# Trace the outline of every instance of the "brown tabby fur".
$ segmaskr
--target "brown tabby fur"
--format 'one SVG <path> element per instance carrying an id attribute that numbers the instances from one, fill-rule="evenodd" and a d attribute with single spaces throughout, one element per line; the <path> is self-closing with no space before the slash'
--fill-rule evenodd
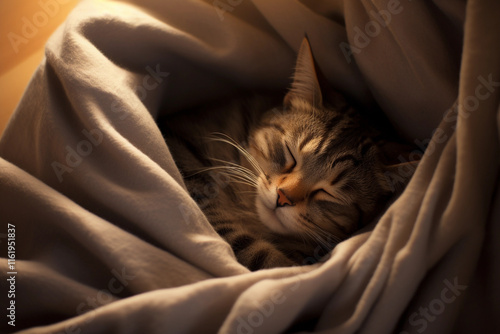
<path id="1" fill-rule="evenodd" d="M 345 239 L 374 219 L 384 207 L 392 192 L 384 173 L 389 169 L 379 160 L 380 153 L 375 141 L 378 133 L 366 125 L 357 112 L 340 97 L 336 99 L 334 107 L 324 106 L 308 41 L 305 39 L 299 52 L 292 86 L 285 97 L 283 106 L 276 107 L 277 102 L 271 98 L 251 98 L 232 101 L 222 109 L 207 108 L 168 117 L 160 122 L 167 144 L 183 176 L 190 194 L 197 202 L 214 228 L 232 247 L 239 261 L 252 270 L 316 262 L 339 242 Z"/>

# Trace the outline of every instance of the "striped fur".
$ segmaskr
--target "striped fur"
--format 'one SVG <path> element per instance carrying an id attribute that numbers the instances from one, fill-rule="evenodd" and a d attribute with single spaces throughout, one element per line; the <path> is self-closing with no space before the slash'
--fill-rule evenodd
<path id="1" fill-rule="evenodd" d="M 384 167 L 379 160 L 379 153 L 374 141 L 376 133 L 365 125 L 356 111 L 343 101 L 336 101 L 335 108 L 324 106 L 316 77 L 310 48 L 306 40 L 301 48 L 292 87 L 284 100 L 284 105 L 277 107 L 274 99 L 256 98 L 232 101 L 222 109 L 218 106 L 167 117 L 161 124 L 168 146 L 183 176 L 191 196 L 196 200 L 214 228 L 232 247 L 238 260 L 252 270 L 316 262 L 339 242 L 347 238 L 376 217 L 391 193 L 384 177 Z"/>

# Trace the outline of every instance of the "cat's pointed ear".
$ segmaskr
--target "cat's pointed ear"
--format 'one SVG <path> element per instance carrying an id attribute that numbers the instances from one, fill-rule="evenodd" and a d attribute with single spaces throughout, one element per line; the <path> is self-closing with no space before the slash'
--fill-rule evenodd
<path id="1" fill-rule="evenodd" d="M 318 107 L 322 107 L 322 95 L 315 68 L 314 60 L 308 39 L 304 38 L 300 47 L 296 63 L 292 86 L 286 95 L 284 101 L 285 107 L 290 107 L 292 99 L 300 98 L 308 102 L 313 106 Z"/>

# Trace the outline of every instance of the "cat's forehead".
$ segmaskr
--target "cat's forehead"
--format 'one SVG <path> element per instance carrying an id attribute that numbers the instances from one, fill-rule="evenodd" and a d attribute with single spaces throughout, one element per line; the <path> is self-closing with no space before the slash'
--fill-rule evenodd
<path id="1" fill-rule="evenodd" d="M 308 149 L 297 152 L 297 159 L 300 160 L 300 167 L 306 174 L 310 175 L 314 178 L 322 179 L 330 175 L 335 173 L 335 161 L 341 156 L 341 152 L 333 151 L 328 154 L 324 154 L 321 152 L 319 144 L 320 144 L 321 140 L 319 140 L 310 145 Z"/>
<path id="2" fill-rule="evenodd" d="M 335 151 L 331 152 L 332 148 L 330 142 L 335 141 L 339 149 L 352 146 L 353 138 L 359 137 L 358 124 L 348 115 L 334 110 L 320 109 L 314 108 L 306 103 L 295 103 L 292 110 L 285 110 L 276 108 L 267 113 L 253 137 L 262 145 L 269 144 L 274 144 L 278 141 L 289 145 L 299 154 L 304 154 L 317 156 L 320 155 L 324 160 L 326 155 L 335 156 Z"/>
<path id="3" fill-rule="evenodd" d="M 337 111 L 324 108 L 315 108 L 306 103 L 296 103 L 291 109 L 275 108 L 267 112 L 263 118 L 259 130 L 270 131 L 268 124 L 279 124 L 279 127 L 274 128 L 282 131 L 282 135 L 293 138 L 297 138 L 303 134 L 311 134 L 319 136 L 329 130 L 338 132 L 337 126 L 344 120 L 350 119 L 349 115 L 344 115 Z"/>

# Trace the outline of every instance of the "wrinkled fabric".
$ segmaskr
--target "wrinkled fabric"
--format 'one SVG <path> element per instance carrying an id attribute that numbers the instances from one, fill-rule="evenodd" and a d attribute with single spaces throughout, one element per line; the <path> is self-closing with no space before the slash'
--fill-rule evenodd
<path id="1" fill-rule="evenodd" d="M 47 43 L 45 55 L 0 141 L 0 257 L 2 332 L 43 333 L 274 333 L 293 331 L 330 333 L 485 333 L 500 327 L 499 249 L 500 195 L 498 191 L 500 66 L 500 3 L 493 1 L 316 1 L 147 1 L 110 2 L 94 0 L 81 2 Z M 319 69 L 332 86 L 364 107 L 381 109 L 403 138 L 415 144 L 420 153 L 428 147 L 409 185 L 373 228 L 339 244 L 325 263 L 310 266 L 264 270 L 252 273 L 237 263 L 229 245 L 218 236 L 188 193 L 155 121 L 161 114 L 176 113 L 245 91 L 283 90 L 289 85 L 296 52 L 306 34 Z M 8 262 L 8 242 L 15 241 L 15 262 Z M 15 320 L 7 316 L 14 300 Z M 387 177 L 396 183 L 398 173 Z"/>

